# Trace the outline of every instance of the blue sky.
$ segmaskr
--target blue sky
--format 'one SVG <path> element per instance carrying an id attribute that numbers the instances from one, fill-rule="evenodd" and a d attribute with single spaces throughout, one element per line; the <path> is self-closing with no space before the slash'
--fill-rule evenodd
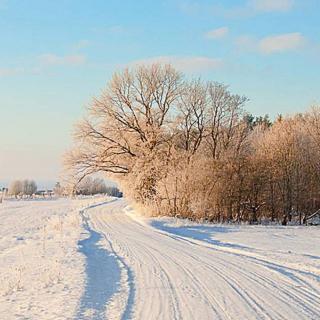
<path id="1" fill-rule="evenodd" d="M 190 76 L 194 75 L 228 84 L 233 92 L 246 95 L 250 99 L 247 110 L 257 115 L 269 113 L 272 117 L 279 113 L 291 113 L 306 110 L 310 105 L 320 103 L 320 0 L 204 0 L 200 1 L 186 0 L 141 1 L 97 0 L 86 1 L 66 0 L 0 0 L 0 37 L 1 41 L 0 60 L 0 181 L 7 181 L 16 178 L 34 178 L 40 180 L 57 180 L 61 169 L 61 156 L 70 145 L 73 124 L 84 114 L 84 107 L 89 103 L 92 96 L 99 94 L 114 71 L 139 62 L 149 63 L 155 61 L 170 62 Z"/>

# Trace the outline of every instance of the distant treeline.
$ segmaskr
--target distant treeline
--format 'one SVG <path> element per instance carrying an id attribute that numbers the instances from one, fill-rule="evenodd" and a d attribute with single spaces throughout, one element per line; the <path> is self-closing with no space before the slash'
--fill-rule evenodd
<path id="1" fill-rule="evenodd" d="M 35 181 L 33 180 L 15 180 L 9 185 L 8 192 L 9 195 L 17 197 L 26 195 L 27 196 L 31 196 L 36 193 L 37 189 L 37 185 Z"/>
<path id="2" fill-rule="evenodd" d="M 68 188 L 60 184 L 60 182 L 57 182 L 52 190 L 37 190 L 37 183 L 33 180 L 15 180 L 10 184 L 8 189 L 4 188 L 0 188 L 1 194 L 1 199 L 6 195 L 11 196 L 18 197 L 47 196 L 68 196 L 73 194 L 82 195 L 89 195 L 104 194 L 115 197 L 122 197 L 122 192 L 120 192 L 118 188 L 114 186 L 106 186 L 104 180 L 99 178 L 85 177 L 76 187 L 76 192 L 74 193 Z"/>
<path id="3" fill-rule="evenodd" d="M 117 187 L 113 186 L 106 186 L 106 185 L 103 179 L 99 178 L 86 177 L 77 185 L 75 193 L 79 195 L 85 195 L 106 194 L 115 197 L 122 197 L 122 194 Z"/>
<path id="4" fill-rule="evenodd" d="M 320 208 L 320 108 L 313 108 L 307 112 L 290 116 L 278 116 L 274 122 L 267 117 L 254 117 L 243 110 L 248 98 L 231 93 L 225 85 L 209 81 L 189 80 L 170 66 L 154 65 L 116 73 L 102 95 L 94 99 L 85 120 L 79 125 L 76 134 L 77 142 L 73 151 L 66 156 L 66 166 L 80 179 L 87 174 L 100 171 L 107 173 L 119 182 L 126 195 L 146 208 L 148 213 L 214 221 L 245 221 L 255 223 L 267 220 L 285 223 L 293 218 L 302 223 L 304 217 Z"/>

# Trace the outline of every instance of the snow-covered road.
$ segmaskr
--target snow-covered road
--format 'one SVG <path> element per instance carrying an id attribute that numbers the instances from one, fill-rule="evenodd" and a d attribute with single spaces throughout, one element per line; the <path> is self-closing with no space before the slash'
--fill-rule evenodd
<path id="1" fill-rule="evenodd" d="M 148 218 L 139 216 L 139 212 L 129 208 L 125 200 L 103 198 L 35 200 L 7 200 L 0 207 L 0 319 L 16 320 L 31 319 L 60 320 L 145 319 L 149 320 L 168 319 L 201 320 L 216 319 L 320 319 L 320 227 L 247 226 L 199 224 L 184 220 L 169 218 Z"/>
<path id="2" fill-rule="evenodd" d="M 94 248 L 107 250 L 107 256 L 96 256 L 95 266 L 87 262 L 87 285 L 82 298 L 83 303 L 77 317 L 83 319 L 126 319 L 300 319 L 320 319 L 320 283 L 319 256 L 288 251 L 283 253 L 240 244 L 234 244 L 230 241 L 226 242 L 206 237 L 206 227 L 182 228 L 171 227 L 159 220 L 151 219 L 148 223 L 143 219 L 132 218 L 130 214 L 124 213 L 123 209 L 127 206 L 125 200 L 120 200 L 85 210 L 85 215 L 91 230 L 96 233 L 96 239 L 101 247 L 97 247 L 95 241 L 89 251 Z M 109 274 L 108 281 L 104 285 L 99 294 L 92 294 L 92 289 L 98 281 L 95 277 L 98 268 L 103 268 L 102 274 Z M 101 314 L 101 295 L 106 297 L 105 310 Z M 285 241 L 273 239 L 270 234 L 270 241 L 276 241 L 285 248 Z M 310 239 L 310 242 L 319 247 L 318 239 Z M 248 228 L 247 232 L 255 232 L 259 236 L 255 229 Z M 301 260 L 302 256 L 309 260 Z"/>

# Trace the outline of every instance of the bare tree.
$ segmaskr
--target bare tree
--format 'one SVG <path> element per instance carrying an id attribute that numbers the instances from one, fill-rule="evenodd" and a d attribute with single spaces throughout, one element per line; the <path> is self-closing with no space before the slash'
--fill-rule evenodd
<path id="1" fill-rule="evenodd" d="M 9 186 L 9 192 L 8 190 L 9 195 L 11 195 L 17 197 L 17 196 L 22 194 L 23 193 L 23 189 L 22 182 L 18 180 L 16 180 L 12 182 Z"/>
<path id="2" fill-rule="evenodd" d="M 297 213 L 302 220 L 302 215 L 320 205 L 319 193 L 320 185 L 319 163 L 320 111 L 316 108 L 304 114 L 291 117 L 279 117 L 273 125 L 267 116 L 255 118 L 245 112 L 246 97 L 232 94 L 227 86 L 214 82 L 188 79 L 168 65 L 143 66 L 115 74 L 101 96 L 93 99 L 86 118 L 78 124 L 75 136 L 75 148 L 67 154 L 65 162 L 72 176 L 71 183 L 73 192 L 80 188 L 85 189 L 90 175 L 101 172 L 117 180 L 126 196 L 141 204 L 153 214 L 162 214 L 214 221 L 247 221 L 254 223 L 267 219 L 280 222 L 284 215 L 288 221 Z"/>
<path id="3" fill-rule="evenodd" d="M 34 180 L 25 180 L 19 181 L 21 180 L 16 180 L 11 183 L 9 187 L 9 195 L 12 195 L 16 197 L 20 195 L 22 196 L 23 195 L 32 196 L 37 190 L 37 186 Z"/>

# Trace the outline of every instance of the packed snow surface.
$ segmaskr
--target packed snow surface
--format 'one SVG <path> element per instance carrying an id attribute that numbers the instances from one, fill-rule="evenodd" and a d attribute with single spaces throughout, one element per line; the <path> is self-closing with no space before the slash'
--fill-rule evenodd
<path id="1" fill-rule="evenodd" d="M 186 319 L 320 319 L 320 227 L 245 226 L 198 224 L 183 220 L 168 218 L 144 218 L 129 207 L 125 200 L 107 199 L 92 199 L 46 201 L 8 201 L 0 205 L 0 319 Z"/>

